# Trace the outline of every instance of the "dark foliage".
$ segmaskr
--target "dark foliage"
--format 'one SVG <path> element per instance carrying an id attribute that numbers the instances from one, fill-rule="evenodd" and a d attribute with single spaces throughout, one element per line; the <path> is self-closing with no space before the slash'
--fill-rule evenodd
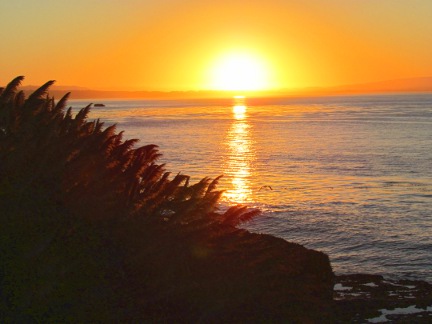
<path id="1" fill-rule="evenodd" d="M 17 90 L 24 77 L 17 77 L 0 91 L 0 251 L 2 258 L 0 266 L 0 312 L 6 321 L 68 321 L 96 319 L 113 321 L 112 314 L 101 305 L 112 305 L 116 298 L 115 283 L 119 282 L 127 253 L 136 253 L 137 247 L 154 254 L 158 252 L 145 247 L 148 242 L 153 248 L 158 239 L 154 233 L 177 231 L 184 233 L 202 232 L 217 224 L 234 226 L 258 214 L 241 206 L 234 206 L 224 213 L 218 213 L 216 207 L 222 192 L 215 189 L 220 177 L 213 180 L 206 178 L 190 186 L 188 176 L 179 174 L 172 177 L 157 160 L 160 156 L 156 145 L 135 146 L 137 140 L 122 140 L 122 132 L 116 133 L 115 125 L 106 127 L 98 120 L 90 122 L 87 118 L 91 105 L 81 109 L 74 117 L 70 108 L 65 111 L 69 93 L 57 102 L 46 93 L 54 81 L 47 82 L 26 99 L 23 92 Z"/>
<path id="2" fill-rule="evenodd" d="M 3 183 L 9 183 L 23 192 L 28 192 L 28 189 L 38 187 L 80 217 L 87 219 L 110 218 L 119 216 L 132 217 L 161 218 L 169 223 L 212 222 L 221 222 L 236 225 L 245 219 L 246 210 L 241 207 L 233 207 L 225 214 L 213 214 L 216 205 L 222 193 L 215 190 L 220 177 L 213 180 L 205 178 L 195 185 L 189 185 L 189 176 L 178 174 L 171 180 L 163 165 L 155 164 L 159 155 L 156 144 L 133 148 L 137 140 L 122 140 L 122 132 L 116 134 L 115 125 L 103 129 L 103 123 L 98 120 L 88 122 L 87 117 L 90 110 L 90 105 L 82 109 L 73 118 L 70 107 L 64 114 L 68 93 L 56 105 L 54 99 L 47 96 L 47 91 L 54 81 L 49 81 L 25 99 L 22 92 L 17 91 L 23 77 L 17 77 L 3 91 L 0 98 L 0 127 L 1 131 L 0 144 L 0 175 Z"/>

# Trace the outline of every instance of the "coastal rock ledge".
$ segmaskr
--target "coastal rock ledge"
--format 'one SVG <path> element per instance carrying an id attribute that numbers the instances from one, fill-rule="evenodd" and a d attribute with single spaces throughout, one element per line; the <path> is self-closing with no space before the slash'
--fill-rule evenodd
<path id="1" fill-rule="evenodd" d="M 331 322 L 333 311 L 333 294 L 334 276 L 327 255 L 269 235 L 256 234 L 230 226 L 216 224 L 203 231 L 189 228 L 167 227 L 162 224 L 159 228 L 155 224 L 151 231 L 143 227 L 124 226 L 109 233 L 110 239 L 103 242 L 85 235 L 80 241 L 60 241 L 38 258 L 25 254 L 5 253 L 1 266 L 1 288 L 0 311 L 2 322 L 10 323 L 21 322 L 29 323 L 44 322 L 69 323 L 77 322 L 168 323 L 265 323 L 274 322 L 309 323 Z M 15 236 L 16 246 L 22 246 L 25 238 Z"/>
<path id="2" fill-rule="evenodd" d="M 336 276 L 334 290 L 335 312 L 335 318 L 337 318 L 337 323 L 432 323 L 432 285 L 426 281 L 401 279 L 398 280 L 385 278 L 379 275 L 361 274 L 353 274 Z"/>
<path id="3" fill-rule="evenodd" d="M 160 231 L 155 230 L 146 245 L 147 251 L 133 247 L 128 254 L 123 287 L 136 287 L 123 290 L 123 305 L 134 306 L 125 313 L 132 314 L 131 319 L 151 319 L 164 322 L 284 322 L 288 321 L 301 323 L 330 321 L 332 314 L 334 276 L 327 255 L 269 235 L 251 233 L 245 230 L 228 226 L 216 225 L 208 231 L 167 230 L 161 227 Z M 145 266 L 136 267 L 143 264 L 142 259 L 146 259 Z"/>

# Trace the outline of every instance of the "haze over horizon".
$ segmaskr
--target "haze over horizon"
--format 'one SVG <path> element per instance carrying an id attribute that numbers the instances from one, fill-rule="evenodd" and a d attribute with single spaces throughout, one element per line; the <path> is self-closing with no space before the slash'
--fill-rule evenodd
<path id="1" fill-rule="evenodd" d="M 51 94 L 55 97 L 61 97 L 67 92 L 72 92 L 72 98 L 77 99 L 173 99 L 178 99 L 231 98 L 238 95 L 256 98 L 287 97 L 331 96 L 338 95 L 378 94 L 415 93 L 432 93 L 432 77 L 423 77 L 419 78 L 412 78 L 382 81 L 378 82 L 349 85 L 342 85 L 335 87 L 313 87 L 294 89 L 282 89 L 255 91 L 239 90 L 207 90 L 159 91 L 142 89 L 140 90 L 98 90 L 72 85 L 55 85 L 51 87 Z M 41 85 L 26 85 L 21 88 L 29 94 Z"/>
<path id="2" fill-rule="evenodd" d="M 73 2 L 47 0 L 43 1 L 18 0 L 0 3 L 0 33 L 3 50 L 0 54 L 1 81 L 4 85 L 17 75 L 26 75 L 26 85 L 39 85 L 51 79 L 57 80 L 58 86 L 67 85 L 97 90 L 139 91 L 258 90 L 325 88 L 432 76 L 432 2 L 425 0 L 399 1 L 383 0 L 378 2 L 330 0 L 282 1 L 250 1 L 170 0 L 163 2 L 128 0 L 124 1 L 91 1 L 77 0 Z"/>

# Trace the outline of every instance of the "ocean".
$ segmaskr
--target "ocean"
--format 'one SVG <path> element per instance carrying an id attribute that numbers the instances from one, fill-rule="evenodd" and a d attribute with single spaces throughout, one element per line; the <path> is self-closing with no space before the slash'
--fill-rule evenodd
<path id="1" fill-rule="evenodd" d="M 223 174 L 219 187 L 225 191 L 220 208 L 239 203 L 261 209 L 263 213 L 242 227 L 254 232 L 271 234 L 328 254 L 336 274 L 359 273 L 379 274 L 396 279 L 420 279 L 432 282 L 432 94 L 343 96 L 334 97 L 265 99 L 239 98 L 208 100 L 74 100 L 69 103 L 74 109 L 83 107 L 90 102 L 102 103 L 106 106 L 93 108 L 89 119 L 100 118 L 107 125 L 118 124 L 117 131 L 124 130 L 124 138 L 139 138 L 139 145 L 158 144 L 163 155 L 160 160 L 170 172 L 187 174 L 195 181 L 207 176 L 213 178 Z"/>

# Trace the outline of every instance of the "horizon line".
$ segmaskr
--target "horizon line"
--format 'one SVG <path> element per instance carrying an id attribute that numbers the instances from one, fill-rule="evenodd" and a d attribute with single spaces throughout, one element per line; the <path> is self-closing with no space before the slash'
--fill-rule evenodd
<path id="1" fill-rule="evenodd" d="M 94 89 L 80 86 L 70 85 L 54 85 L 49 92 L 71 92 L 73 96 L 86 97 L 90 95 L 100 97 L 104 95 L 113 96 L 128 97 L 139 96 L 137 97 L 179 96 L 198 95 L 199 97 L 212 95 L 217 97 L 224 96 L 246 95 L 250 97 L 263 96 L 320 96 L 337 95 L 391 93 L 410 93 L 417 92 L 419 93 L 432 92 L 432 76 L 404 78 L 355 84 L 350 84 L 335 86 L 315 86 L 296 88 L 287 88 L 252 90 L 222 90 L 218 89 L 172 90 L 158 90 L 132 89 L 128 90 L 122 89 L 115 90 Z M 29 85 L 21 87 L 26 91 L 30 91 L 38 88 L 40 86 Z"/>

